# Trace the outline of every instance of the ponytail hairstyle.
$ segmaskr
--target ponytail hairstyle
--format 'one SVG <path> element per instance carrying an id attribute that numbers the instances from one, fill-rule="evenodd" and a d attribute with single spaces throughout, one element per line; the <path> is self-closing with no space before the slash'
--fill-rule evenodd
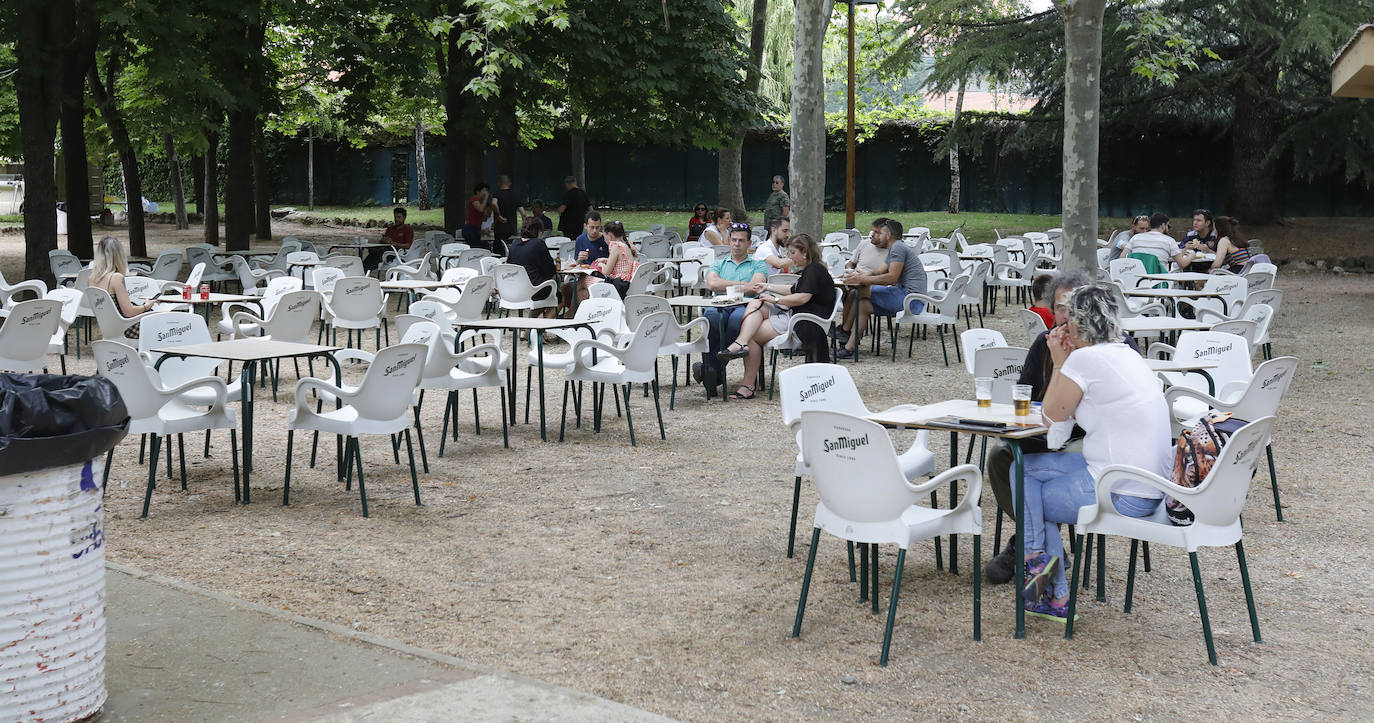
<path id="1" fill-rule="evenodd" d="M 608 221 L 603 226 L 603 233 L 612 236 L 617 240 L 622 242 L 628 249 L 632 258 L 636 258 L 638 254 L 633 244 L 629 243 L 626 239 L 626 232 L 623 223 L 619 221 Z"/>

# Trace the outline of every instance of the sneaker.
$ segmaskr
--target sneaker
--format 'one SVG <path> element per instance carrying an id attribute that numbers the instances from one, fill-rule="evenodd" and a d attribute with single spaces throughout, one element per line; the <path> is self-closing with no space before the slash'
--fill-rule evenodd
<path id="1" fill-rule="evenodd" d="M 1045 552 L 1041 552 L 1026 561 L 1025 578 L 1022 593 L 1025 600 L 1038 600 L 1044 593 L 1045 585 L 1050 579 L 1059 558 L 1048 556 Z"/>
<path id="2" fill-rule="evenodd" d="M 830 334 L 831 338 L 835 339 L 841 344 L 847 343 L 847 342 L 851 335 L 852 334 L 837 325 L 832 327 Z"/>
<path id="3" fill-rule="evenodd" d="M 853 359 L 856 355 L 854 350 L 841 347 L 837 351 L 834 357 L 838 360 L 847 359 Z"/>
<path id="4" fill-rule="evenodd" d="M 1015 569 L 1014 559 L 1015 551 L 1015 537 L 1013 536 L 1007 546 L 999 553 L 989 560 L 984 570 L 985 579 L 990 584 L 998 585 L 1009 583 L 1014 575 Z"/>
<path id="5" fill-rule="evenodd" d="M 704 364 L 701 362 L 694 362 L 691 367 L 691 373 L 694 381 L 700 383 L 704 381 Z"/>
<path id="6" fill-rule="evenodd" d="M 1028 616 L 1041 618 L 1062 624 L 1067 624 L 1068 605 L 1056 605 L 1050 598 L 1042 598 L 1035 600 L 1024 600 L 1025 611 Z M 1078 622 L 1082 617 L 1075 612 L 1074 622 Z"/>

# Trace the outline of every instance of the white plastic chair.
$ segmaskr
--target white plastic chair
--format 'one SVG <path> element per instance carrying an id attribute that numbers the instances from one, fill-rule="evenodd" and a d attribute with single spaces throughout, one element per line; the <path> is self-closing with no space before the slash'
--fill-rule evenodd
<path id="1" fill-rule="evenodd" d="M 1269 330 L 1274 318 L 1275 310 L 1266 303 L 1247 303 L 1244 313 L 1245 320 L 1254 322 L 1256 326 L 1254 333 L 1251 339 L 1253 345 L 1261 349 L 1263 357 L 1267 359 L 1272 358 Z"/>
<path id="2" fill-rule="evenodd" d="M 444 270 L 439 279 L 441 283 L 448 284 L 458 284 L 458 288 L 462 288 L 469 281 L 478 275 L 477 271 L 472 269 L 459 267 L 449 268 Z"/>
<path id="3" fill-rule="evenodd" d="M 525 268 L 519 265 L 502 263 L 494 268 L 492 274 L 494 278 L 499 299 L 498 305 L 502 310 L 523 312 L 556 307 L 558 303 L 556 280 L 552 279 L 547 280 L 537 286 L 532 284 Z M 545 298 L 536 300 L 532 296 L 544 290 L 548 290 L 548 294 Z"/>
<path id="4" fill-rule="evenodd" d="M 194 268 L 197 265 L 203 264 L 202 273 L 196 279 L 194 283 L 188 279 L 187 283 L 198 288 L 201 281 L 212 284 L 227 281 L 238 281 L 237 275 L 226 268 L 232 262 L 227 258 L 217 258 L 211 246 L 198 244 L 185 249 L 187 264 Z"/>
<path id="5" fill-rule="evenodd" d="M 216 376 L 224 361 L 203 357 L 178 357 L 153 353 L 154 349 L 212 342 L 205 319 L 195 312 L 161 311 L 150 315 L 141 323 L 138 349 L 156 368 L 156 375 L 164 385 L 179 386 L 195 379 Z M 213 393 L 203 389 L 195 389 L 179 395 L 179 400 L 188 405 L 201 406 L 211 404 Z M 241 390 L 241 380 L 236 379 L 227 383 L 227 392 L 237 398 Z M 168 356 L 158 365 L 154 363 L 162 356 Z"/>
<path id="6" fill-rule="evenodd" d="M 387 280 L 431 280 L 435 278 L 431 265 L 431 254 L 426 253 L 418 258 L 402 263 L 396 263 L 386 268 L 385 275 Z"/>
<path id="7" fill-rule="evenodd" d="M 1023 309 L 1018 311 L 1018 315 L 1027 338 L 1027 346 L 1029 347 L 1040 335 L 1048 330 L 1043 318 L 1035 312 L 1028 309 Z"/>
<path id="8" fill-rule="evenodd" d="M 150 276 L 161 281 L 174 281 L 178 279 L 183 262 L 182 253 L 171 250 L 161 252 L 155 259 L 151 268 Z"/>
<path id="9" fill-rule="evenodd" d="M 261 284 L 266 281 L 285 276 L 285 272 L 275 269 L 254 270 L 242 256 L 235 255 L 230 257 L 230 262 L 241 286 L 242 293 L 246 295 L 261 295 L 266 287 Z"/>
<path id="10" fill-rule="evenodd" d="M 11 307 L 0 328 L 0 371 L 21 372 L 44 372 L 46 365 L 46 358 L 55 335 L 61 327 L 63 304 L 61 300 L 45 298 L 20 302 Z"/>
<path id="11" fill-rule="evenodd" d="M 1215 391 L 1211 396 L 1229 403 L 1239 398 L 1249 384 L 1253 374 L 1249 344 L 1244 338 L 1236 335 L 1209 331 L 1186 331 L 1179 335 L 1176 347 L 1161 343 L 1150 344 L 1147 354 L 1149 358 L 1177 359 L 1216 365 L 1213 369 L 1206 370 L 1212 380 Z M 1205 394 L 1209 388 L 1205 377 L 1198 373 L 1160 372 L 1160 376 L 1168 386 L 1184 386 Z M 1196 419 L 1206 412 L 1206 406 L 1188 398 L 1182 398 L 1169 407 L 1176 421 Z"/>
<path id="12" fill-rule="evenodd" d="M 671 377 L 670 410 L 675 408 L 677 380 L 676 376 L 679 365 L 679 357 L 695 354 L 705 354 L 709 352 L 709 320 L 704 317 L 698 317 L 685 324 L 678 324 L 675 317 L 659 349 L 659 357 L 668 356 L 672 363 Z M 636 334 L 639 326 L 646 318 L 658 313 L 671 313 L 672 309 L 666 298 L 649 294 L 627 295 L 624 301 L 623 324 L 612 333 L 617 333 L 620 344 L 626 342 Z M 695 339 L 689 338 L 693 333 L 697 335 Z"/>
<path id="13" fill-rule="evenodd" d="M 32 292 L 36 298 L 43 298 L 48 290 L 45 282 L 38 280 L 26 280 L 11 284 L 7 283 L 2 273 L 0 273 L 0 308 L 9 308 L 13 303 L 13 297 L 24 292 Z"/>
<path id="14" fill-rule="evenodd" d="M 919 485 L 913 485 L 903 473 L 887 433 L 880 425 L 857 416 L 830 410 L 803 410 L 800 422 L 803 454 L 820 497 L 815 514 L 812 539 L 792 636 L 799 637 L 821 530 L 850 542 L 873 546 L 873 610 L 877 612 L 877 544 L 895 544 L 899 548 L 892 586 L 880 663 L 887 665 L 906 553 L 913 543 L 947 534 L 973 535 L 973 638 L 981 639 L 981 507 L 982 473 L 973 465 L 957 466 Z M 959 504 L 947 511 L 917 505 L 921 494 L 963 481 L 967 488 Z"/>
<path id="15" fill-rule="evenodd" d="M 969 281 L 969 277 L 962 274 L 953 278 L 944 294 L 933 292 L 927 294 L 911 293 L 907 294 L 900 309 L 893 319 L 892 346 L 892 358 L 895 362 L 896 346 L 901 324 L 935 324 L 940 339 L 945 366 L 949 366 L 944 335 L 944 326 L 949 325 L 954 329 L 957 325 L 957 317 L 964 298 L 964 291 Z M 909 313 L 911 301 L 920 301 L 925 304 L 921 313 L 917 314 Z M 956 354 L 958 359 L 962 361 L 962 351 L 956 343 Z M 913 327 L 909 350 L 909 357 L 914 340 L 915 329 Z"/>
<path id="16" fill-rule="evenodd" d="M 427 346 L 426 359 L 418 386 L 421 391 L 432 390 L 446 392 L 446 399 L 438 455 L 442 458 L 449 435 L 449 424 L 453 422 L 453 438 L 457 439 L 457 413 L 460 391 L 473 389 L 473 409 L 477 435 L 481 432 L 477 390 L 483 388 L 497 388 L 502 408 L 503 445 L 509 449 L 506 383 L 506 372 L 499 363 L 491 363 L 502 355 L 498 342 L 477 344 L 458 352 L 454 351 L 453 334 L 432 321 L 415 320 L 408 324 L 402 339 L 404 343 L 421 343 Z M 423 394 L 414 406 L 417 430 Z M 422 433 L 420 443 L 423 458 L 425 453 Z"/>
<path id="17" fill-rule="evenodd" d="M 831 315 L 826 319 L 813 314 L 794 312 L 788 317 L 788 325 L 785 332 L 776 336 L 764 345 L 764 349 L 769 353 L 770 369 L 769 400 L 773 398 L 774 391 L 777 385 L 777 361 L 781 351 L 795 351 L 803 349 L 803 342 L 796 332 L 800 324 L 815 324 L 828 337 L 832 329 L 841 322 L 843 310 L 843 294 L 836 293 Z"/>
<path id="18" fill-rule="evenodd" d="M 972 350 L 968 356 L 973 362 L 971 374 L 975 379 L 979 377 L 988 377 L 993 379 L 992 396 L 993 403 L 1011 404 L 1013 387 L 1017 384 L 1023 368 L 1028 349 L 1020 347 L 996 346 Z"/>
<path id="19" fill-rule="evenodd" d="M 1125 257 L 1114 259 L 1109 262 L 1108 268 L 1111 279 L 1121 284 L 1122 288 L 1127 290 L 1136 288 L 1141 277 L 1146 271 L 1143 263 L 1138 259 Z"/>
<path id="20" fill-rule="evenodd" d="M 317 291 L 296 289 L 287 291 L 278 296 L 262 316 L 245 311 L 234 312 L 230 319 L 234 339 L 252 337 L 300 343 L 309 343 L 314 323 L 319 315 L 321 297 Z"/>
<path id="21" fill-rule="evenodd" d="M 1008 347 L 1007 341 L 1001 332 L 994 330 L 981 328 L 967 330 L 959 335 L 963 354 L 963 360 L 969 373 L 974 375 L 974 357 L 976 351 L 994 347 Z"/>
<path id="22" fill-rule="evenodd" d="M 1229 413 L 1237 420 L 1253 420 L 1277 414 L 1280 402 L 1295 376 L 1299 360 L 1295 357 L 1287 356 L 1266 361 L 1256 368 L 1253 376 L 1242 393 L 1227 402 L 1191 388 L 1180 386 L 1172 387 L 1165 391 L 1165 397 L 1172 407 L 1185 399 L 1196 404 L 1204 405 L 1211 410 L 1220 413 Z M 1277 520 L 1281 522 L 1283 518 L 1275 466 L 1272 453 L 1272 439 L 1266 435 L 1264 439 Z M 1181 427 L 1189 427 L 1197 421 L 1191 419 L 1182 421 Z"/>
<path id="23" fill-rule="evenodd" d="M 341 254 L 327 257 L 322 260 L 325 266 L 339 269 L 343 271 L 345 276 L 364 276 L 366 273 L 362 258 L 355 255 Z"/>
<path id="24" fill-rule="evenodd" d="M 602 404 L 599 388 L 607 384 L 623 385 L 625 412 L 632 446 L 636 446 L 630 407 L 631 387 L 636 383 L 652 383 L 654 400 L 661 438 L 666 440 L 662 419 L 658 385 L 654 368 L 656 359 L 665 337 L 676 324 L 670 312 L 658 312 L 647 317 L 641 322 L 634 337 L 621 347 L 594 339 L 581 339 L 574 343 L 570 352 L 573 362 L 566 375 L 563 393 L 563 409 L 560 427 L 560 441 L 564 438 L 568 396 L 574 382 L 578 385 L 577 400 L 584 399 L 581 391 L 583 382 L 592 382 L 594 386 L 593 398 L 595 431 L 599 433 Z M 579 425 L 581 408 L 579 401 L 577 411 Z"/>
<path id="25" fill-rule="evenodd" d="M 228 429 L 230 433 L 235 499 L 239 497 L 238 453 L 234 414 L 226 405 L 229 392 L 223 380 L 213 376 L 192 377 L 169 387 L 145 362 L 141 355 L 132 347 L 118 341 L 98 340 L 91 343 L 99 374 L 111 380 L 118 389 L 130 416 L 127 433 L 152 436 L 149 446 L 149 471 L 141 517 L 147 517 L 155 482 L 159 451 L 164 437 L 168 438 L 168 452 L 170 456 L 170 436 L 205 430 Z M 185 400 L 191 397 L 202 399 L 196 406 L 209 406 L 208 410 L 195 408 Z M 186 489 L 184 453 L 182 459 L 182 490 Z M 106 458 L 106 479 L 113 454 L 112 448 Z"/>
<path id="26" fill-rule="evenodd" d="M 1072 639 L 1084 536 L 1107 533 L 1132 539 L 1131 557 L 1133 561 L 1138 541 L 1184 548 L 1188 553 L 1209 661 L 1216 666 L 1217 661 L 1197 553 L 1198 548 L 1234 545 L 1245 594 L 1253 638 L 1257 643 L 1262 640 L 1242 542 L 1243 532 L 1240 517 L 1251 480 L 1259 459 L 1259 450 L 1271 434 L 1274 417 L 1268 416 L 1255 420 L 1238 430 L 1223 448 L 1209 474 L 1197 487 L 1184 488 L 1146 470 L 1127 465 L 1111 465 L 1102 470 L 1096 485 L 1096 503 L 1079 509 L 1074 546 L 1074 565 L 1065 636 Z M 1117 512 L 1111 498 L 1111 490 L 1122 482 L 1136 482 L 1155 488 L 1184 503 L 1194 515 L 1194 524 L 1174 527 L 1161 513 L 1145 518 L 1128 517 Z M 1124 609 L 1130 613 L 1135 567 L 1133 563 L 1129 568 Z"/>
<path id="27" fill-rule="evenodd" d="M 64 249 L 54 249 L 49 251 L 50 268 L 58 284 L 62 284 L 62 275 L 67 274 L 75 275 L 81 270 L 82 264 L 76 256 Z"/>
<path id="28" fill-rule="evenodd" d="M 445 305 L 450 310 L 452 323 L 476 320 L 482 318 L 486 307 L 496 286 L 496 279 L 489 275 L 480 275 L 470 278 L 461 291 L 451 288 L 441 288 L 422 296 L 422 300 L 431 300 Z"/>
<path id="29" fill-rule="evenodd" d="M 374 355 L 348 349 L 339 357 L 372 358 L 358 386 L 338 386 L 321 378 L 307 377 L 298 381 L 295 390 L 296 405 L 289 417 L 283 497 L 283 504 L 289 504 L 290 478 L 294 432 L 300 430 L 333 434 L 344 438 L 345 480 L 350 483 L 352 472 L 356 471 L 363 517 L 369 517 L 359 438 L 364 435 L 405 435 L 414 496 L 417 507 L 421 503 L 410 431 L 413 399 L 426 361 L 427 348 L 425 344 L 411 343 L 385 347 Z M 319 412 L 311 408 L 310 391 L 317 392 L 321 404 Z M 323 402 L 337 403 L 338 407 L 324 410 L 328 405 Z"/>
<path id="30" fill-rule="evenodd" d="M 219 336 L 228 335 L 232 339 L 256 336 L 260 333 L 255 323 L 249 322 L 237 326 L 234 317 L 241 311 L 247 311 L 252 318 L 265 318 L 271 315 L 273 309 L 281 297 L 289 292 L 301 290 L 303 285 L 300 279 L 295 277 L 278 277 L 272 279 L 263 292 L 257 305 L 246 302 L 229 302 L 221 305 L 221 318 L 215 330 Z M 314 312 L 318 315 L 318 307 Z"/>
<path id="31" fill-rule="evenodd" d="M 65 359 L 67 348 L 66 338 L 68 329 L 75 323 L 84 297 L 81 291 L 73 288 L 58 288 L 46 293 L 45 298 L 58 301 L 61 305 L 58 328 L 51 338 L 48 351 L 59 356 L 60 368 L 63 374 L 67 374 Z M 77 343 L 79 352 L 80 339 L 78 332 Z"/>
<path id="32" fill-rule="evenodd" d="M 83 293 L 100 330 L 102 338 L 108 340 L 122 340 L 127 329 L 139 325 L 142 320 L 150 315 L 158 312 L 150 311 L 126 318 L 118 311 L 116 302 L 106 290 L 96 287 L 88 287 Z"/>
<path id="33" fill-rule="evenodd" d="M 378 337 L 376 344 L 381 347 L 380 338 L 385 331 L 389 344 L 389 330 L 383 317 L 385 302 L 378 279 L 368 277 L 346 277 L 335 282 L 331 294 L 321 302 L 326 321 L 333 333 L 334 342 L 337 343 L 337 331 L 341 328 L 347 331 L 347 346 L 353 346 L 354 331 L 358 332 L 358 340 L 361 345 L 361 331 L 374 328 Z"/>
<path id="34" fill-rule="evenodd" d="M 808 363 L 785 369 L 778 376 L 781 398 L 781 411 L 784 423 L 792 433 L 798 447 L 795 463 L 795 474 L 791 521 L 788 542 L 787 556 L 792 558 L 802 478 L 811 474 L 803 452 L 800 424 L 802 412 L 809 410 L 831 410 L 866 418 L 872 414 L 864 403 L 848 368 L 837 364 Z M 929 430 L 918 430 L 911 446 L 898 456 L 898 464 L 906 480 L 913 480 L 934 474 L 934 457 L 928 448 Z M 882 413 L 913 408 L 917 405 L 904 404 L 890 408 Z M 936 496 L 932 491 L 932 505 Z"/>
<path id="35" fill-rule="evenodd" d="M 1222 298 L 1177 299 L 1174 313 L 1179 316 L 1184 308 L 1194 309 L 1195 318 L 1201 318 L 1200 314 L 1205 310 L 1224 318 L 1243 318 L 1243 307 L 1247 303 L 1248 289 L 1248 282 L 1245 277 L 1230 275 L 1214 275 L 1209 277 L 1203 286 L 1203 291 L 1222 294 Z"/>
<path id="36" fill-rule="evenodd" d="M 618 291 L 612 284 L 605 282 L 598 282 L 588 287 L 588 292 L 589 298 L 619 299 L 621 298 Z"/>

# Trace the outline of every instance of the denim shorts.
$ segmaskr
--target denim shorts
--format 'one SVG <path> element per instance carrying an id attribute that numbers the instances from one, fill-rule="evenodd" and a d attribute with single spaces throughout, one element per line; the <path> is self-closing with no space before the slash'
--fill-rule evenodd
<path id="1" fill-rule="evenodd" d="M 895 316 L 901 307 L 907 293 L 903 288 L 889 285 L 876 285 L 871 287 L 870 298 L 876 314 L 886 316 Z M 909 313 L 918 314 L 922 312 L 924 305 L 922 301 L 912 301 L 909 306 Z"/>

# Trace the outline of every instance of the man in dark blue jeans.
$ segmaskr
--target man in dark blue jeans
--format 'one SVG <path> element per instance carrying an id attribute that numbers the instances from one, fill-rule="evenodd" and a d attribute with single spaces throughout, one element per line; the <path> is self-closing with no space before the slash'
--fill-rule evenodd
<path id="1" fill-rule="evenodd" d="M 708 289 L 719 294 L 735 288 L 750 296 L 757 294 L 767 279 L 767 266 L 765 262 L 750 258 L 749 247 L 751 242 L 748 224 L 738 223 L 732 225 L 729 236 L 730 255 L 717 260 L 707 269 L 706 284 Z M 706 357 L 706 366 L 699 362 L 693 365 L 694 379 L 718 382 L 724 378 L 724 368 L 717 356 L 721 346 L 720 326 L 724 315 L 724 339 L 733 339 L 738 335 L 739 327 L 745 313 L 745 305 L 723 309 L 707 308 L 701 313 L 709 322 L 709 352 Z"/>

